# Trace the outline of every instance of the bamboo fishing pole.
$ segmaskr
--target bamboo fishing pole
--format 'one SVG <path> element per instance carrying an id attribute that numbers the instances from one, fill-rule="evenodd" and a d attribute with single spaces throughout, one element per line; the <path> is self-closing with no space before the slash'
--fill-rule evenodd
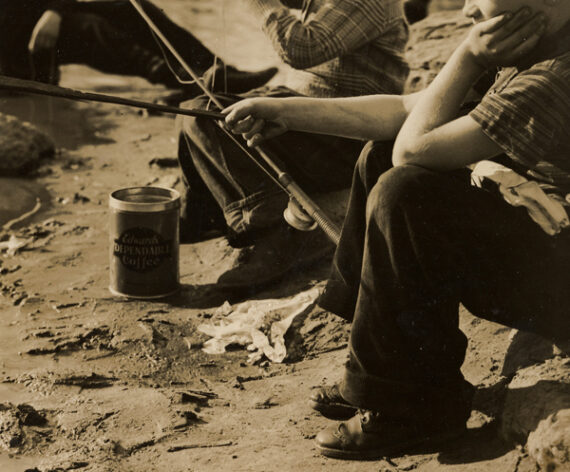
<path id="1" fill-rule="evenodd" d="M 33 81 L 14 78 L 0 75 L 0 89 L 9 90 L 14 92 L 44 95 L 80 101 L 90 101 L 115 104 L 144 109 L 152 111 L 197 117 L 205 117 L 220 120 L 224 119 L 225 115 L 220 112 L 197 109 L 187 109 L 137 100 L 103 94 L 80 91 L 48 84 L 41 83 Z"/>

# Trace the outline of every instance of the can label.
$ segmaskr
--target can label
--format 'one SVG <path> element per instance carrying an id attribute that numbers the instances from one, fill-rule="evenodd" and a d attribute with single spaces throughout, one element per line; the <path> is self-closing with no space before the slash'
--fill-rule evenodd
<path id="1" fill-rule="evenodd" d="M 175 190 L 156 187 L 132 187 L 114 191 L 110 196 L 110 232 L 109 236 L 110 276 L 110 290 L 113 294 L 130 297 L 151 299 L 164 297 L 172 294 L 179 290 L 179 195 Z"/>
<path id="2" fill-rule="evenodd" d="M 114 242 L 113 254 L 120 260 L 124 267 L 137 272 L 148 272 L 158 267 L 166 260 L 172 257 L 173 251 L 173 242 L 164 239 L 162 236 L 151 229 L 139 227 L 129 229 L 123 232 Z"/>

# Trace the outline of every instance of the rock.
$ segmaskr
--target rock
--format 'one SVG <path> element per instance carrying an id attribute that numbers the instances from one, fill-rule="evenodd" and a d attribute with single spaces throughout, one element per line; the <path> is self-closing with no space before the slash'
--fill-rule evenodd
<path id="1" fill-rule="evenodd" d="M 566 408 L 550 415 L 539 423 L 535 431 L 529 434 L 527 446 L 530 455 L 535 459 L 541 470 L 551 472 L 557 471 L 561 472 L 570 470 L 570 409 Z"/>
<path id="2" fill-rule="evenodd" d="M 9 403 L 4 404 L 0 403 L 0 448 L 9 450 L 13 448 L 17 448 L 23 445 L 25 441 L 26 435 L 24 430 L 24 426 L 43 426 L 47 423 L 47 419 L 30 405 L 22 404 L 15 406 Z"/>
<path id="3" fill-rule="evenodd" d="M 6 407 L 5 405 L 0 405 L 0 448 L 8 450 L 12 448 L 15 448 L 21 445 L 23 441 L 23 433 L 20 427 L 19 419 L 15 411 Z"/>
<path id="4" fill-rule="evenodd" d="M 537 336 L 526 334 L 516 334 L 506 357 L 503 372 L 508 375 L 516 371 L 507 388 L 501 419 L 501 434 L 506 440 L 525 445 L 529 454 L 543 471 L 570 471 L 570 360 L 557 349 Z"/>
<path id="5" fill-rule="evenodd" d="M 0 176 L 7 176 L 24 175 L 28 174 L 38 166 L 41 159 L 52 156 L 55 151 L 55 146 L 52 140 L 29 123 L 25 123 L 12 116 L 0 113 Z"/>

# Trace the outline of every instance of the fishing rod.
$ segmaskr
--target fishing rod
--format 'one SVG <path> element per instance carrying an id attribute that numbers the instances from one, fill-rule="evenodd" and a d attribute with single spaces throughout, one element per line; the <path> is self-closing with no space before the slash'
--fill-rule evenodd
<path id="1" fill-rule="evenodd" d="M 288 194 L 290 200 L 288 206 L 284 212 L 284 217 L 287 222 L 294 227 L 301 230 L 308 230 L 315 229 L 315 222 L 332 241 L 337 246 L 340 239 L 340 230 L 335 224 L 323 211 L 296 183 L 286 172 L 282 171 L 268 154 L 258 146 L 252 147 L 273 173 L 269 172 L 247 148 L 229 131 L 225 127 L 221 119 L 217 123 L 220 128 L 229 138 L 281 188 Z M 129 0 L 133 6 L 155 35 L 172 54 L 178 62 L 211 101 L 221 110 L 225 107 L 215 95 L 211 92 L 178 52 L 157 26 L 137 0 Z"/>
<path id="2" fill-rule="evenodd" d="M 85 92 L 29 80 L 19 79 L 0 75 L 0 89 L 9 90 L 14 92 L 44 95 L 80 101 L 90 101 L 123 105 L 133 107 L 154 111 L 196 117 L 204 117 L 221 120 L 225 119 L 225 115 L 220 112 L 198 109 L 188 109 L 120 97 L 97 93 Z"/>

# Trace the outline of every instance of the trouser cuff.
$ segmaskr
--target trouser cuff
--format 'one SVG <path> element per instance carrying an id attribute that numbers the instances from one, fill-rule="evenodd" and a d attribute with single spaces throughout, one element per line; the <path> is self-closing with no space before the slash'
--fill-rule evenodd
<path id="1" fill-rule="evenodd" d="M 465 421 L 469 418 L 474 390 L 473 386 L 462 379 L 453 384 L 435 387 L 427 385 L 402 382 L 370 375 L 352 370 L 347 366 L 340 388 L 341 396 L 349 403 L 359 408 L 374 410 L 387 418 L 393 418 L 401 420 L 409 420 L 416 423 L 431 422 L 436 416 Z"/>
<path id="2" fill-rule="evenodd" d="M 249 233 L 255 233 L 256 231 L 270 227 L 283 220 L 283 212 L 286 207 L 288 199 L 286 195 L 280 190 L 268 192 L 258 192 L 239 200 L 226 205 L 223 211 L 228 227 L 237 235 L 244 236 Z"/>

